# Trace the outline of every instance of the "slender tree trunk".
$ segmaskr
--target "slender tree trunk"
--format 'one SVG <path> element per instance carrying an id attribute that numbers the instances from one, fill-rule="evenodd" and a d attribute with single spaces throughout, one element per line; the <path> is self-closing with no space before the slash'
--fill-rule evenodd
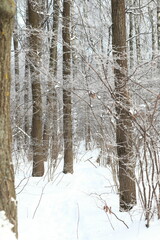
<path id="1" fill-rule="evenodd" d="M 72 114 L 71 110 L 72 106 L 71 101 L 71 50 L 70 35 L 70 31 L 71 25 L 70 27 L 71 9 L 71 0 L 64 0 L 63 3 L 63 26 L 62 30 L 63 44 L 63 122 L 64 142 L 64 165 L 63 172 L 66 173 L 73 173 L 73 157 L 72 128 Z"/>
<path id="2" fill-rule="evenodd" d="M 46 109 L 47 109 L 46 113 L 46 117 L 44 127 L 43 139 L 44 147 L 44 154 L 46 161 L 47 159 L 50 148 L 51 152 L 50 158 L 54 158 L 52 160 L 53 163 L 57 159 L 59 150 L 58 149 L 58 136 L 57 138 L 58 130 L 58 126 L 57 117 L 58 119 L 57 112 L 58 112 L 57 105 L 57 95 L 55 87 L 55 82 L 57 71 L 57 47 L 58 33 L 59 19 L 60 5 L 60 0 L 54 0 L 53 7 L 53 20 L 52 35 L 50 51 L 50 58 L 49 67 L 50 77 L 48 81 L 48 87 L 47 104 Z"/>
<path id="3" fill-rule="evenodd" d="M 18 22 L 17 15 L 16 13 L 15 19 L 14 30 L 13 39 L 14 51 L 15 73 L 15 99 L 16 105 L 15 118 L 15 122 L 17 130 L 17 133 L 15 139 L 16 139 L 17 149 L 18 150 L 20 146 L 20 136 L 18 127 L 20 127 L 20 111 L 19 107 L 20 103 L 20 90 L 19 73 L 19 52 L 18 33 L 17 34 L 18 28 Z"/>
<path id="4" fill-rule="evenodd" d="M 24 130 L 26 134 L 25 137 L 25 144 L 27 145 L 29 142 L 30 131 L 29 116 L 29 80 L 30 82 L 29 73 L 30 72 L 29 65 L 29 56 L 28 52 L 29 46 L 29 40 L 28 35 L 29 27 L 28 10 L 28 4 L 26 4 L 26 27 L 27 31 L 26 36 L 26 40 L 25 47 L 26 45 L 25 60 L 25 72 L 24 85 Z"/>
<path id="5" fill-rule="evenodd" d="M 157 0 L 157 43 L 158 47 L 157 45 L 158 49 L 158 54 L 160 54 L 160 0 Z M 158 69 L 160 72 L 160 56 L 158 59 Z"/>
<path id="6" fill-rule="evenodd" d="M 136 51 L 137 59 L 137 63 L 139 63 L 141 59 L 141 49 L 140 34 L 140 18 L 139 14 L 138 17 L 135 13 L 134 18 L 135 27 L 136 41 Z M 137 0 L 134 2 L 135 4 L 136 9 L 138 6 L 139 8 L 139 3 Z"/>
<path id="7" fill-rule="evenodd" d="M 130 61 L 130 69 L 132 69 L 134 65 L 132 64 L 134 64 L 134 60 L 133 55 L 134 57 L 133 52 L 133 15 L 131 11 L 129 14 L 129 47 Z M 130 8 L 132 5 L 132 0 L 130 0 L 129 2 Z"/>
<path id="8" fill-rule="evenodd" d="M 117 113 L 116 122 L 116 132 L 117 152 L 119 160 L 119 185 L 120 197 L 120 210 L 129 210 L 136 202 L 136 190 L 134 176 L 135 176 L 134 171 L 135 171 L 134 166 L 135 164 L 133 159 L 132 144 L 132 132 L 133 130 L 132 125 L 132 121 L 129 113 L 131 104 L 127 86 L 127 67 L 126 44 L 126 36 L 125 13 L 125 0 L 111 0 L 112 6 L 112 42 L 114 59 L 116 64 L 114 68 L 115 80 L 115 93 L 116 115 Z"/>
<path id="9" fill-rule="evenodd" d="M 152 60 L 154 58 L 155 54 L 156 47 L 155 34 L 155 27 L 153 15 L 153 11 L 148 5 L 148 12 L 150 20 L 151 25 L 152 37 Z"/>
<path id="10" fill-rule="evenodd" d="M 0 90 L 0 149 L 0 210 L 5 212 L 6 216 L 13 225 L 13 231 L 17 234 L 17 214 L 16 199 L 14 185 L 14 175 L 12 162 L 11 155 L 11 135 L 10 112 L 10 83 L 11 85 L 10 78 L 11 78 L 10 73 L 10 62 L 11 42 L 11 38 L 13 27 L 13 23 L 16 7 L 14 1 L 6 0 L 1 0 L 0 7 Z"/>
<path id="11" fill-rule="evenodd" d="M 33 169 L 32 176 L 43 176 L 44 172 L 44 160 L 43 156 L 42 127 L 42 102 L 41 89 L 40 74 L 39 67 L 40 69 L 41 55 L 41 51 L 42 47 L 41 42 L 41 28 L 42 18 L 43 18 L 41 13 L 42 9 L 42 2 L 41 0 L 37 0 L 33 1 L 32 0 L 28 0 L 28 5 L 29 23 L 31 28 L 30 31 L 29 43 L 30 47 L 29 53 L 30 63 L 30 70 L 32 86 L 32 92 L 33 108 L 32 125 L 32 129 L 31 133 L 32 137 L 33 161 Z"/>
<path id="12" fill-rule="evenodd" d="M 90 123 L 91 125 L 90 120 L 90 108 L 87 104 L 86 108 L 85 112 L 86 110 L 85 117 L 86 115 L 85 128 L 85 149 L 87 150 L 91 150 L 91 128 Z"/>

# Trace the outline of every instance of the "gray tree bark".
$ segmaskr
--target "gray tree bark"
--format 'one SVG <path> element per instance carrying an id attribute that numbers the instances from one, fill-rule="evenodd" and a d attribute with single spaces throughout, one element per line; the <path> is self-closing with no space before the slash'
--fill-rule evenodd
<path id="1" fill-rule="evenodd" d="M 160 0 L 157 0 L 157 43 L 158 47 L 157 45 L 158 49 L 158 54 L 160 54 Z M 158 69 L 160 72 L 160 56 L 158 59 Z"/>
<path id="2" fill-rule="evenodd" d="M 30 72 L 29 65 L 29 55 L 28 51 L 29 47 L 29 39 L 28 35 L 29 31 L 29 27 L 28 10 L 28 2 L 26 5 L 26 28 L 27 30 L 25 42 L 26 49 L 25 56 L 25 76 L 23 85 L 24 89 L 24 130 L 26 134 L 25 137 L 26 150 L 29 146 L 29 137 L 27 136 L 30 136 L 30 130 L 29 113 L 29 85 L 30 81 L 29 72 Z"/>
<path id="3" fill-rule="evenodd" d="M 134 66 L 134 61 L 133 46 L 133 14 L 131 11 L 129 14 L 129 47 L 130 63 L 130 68 L 131 70 Z M 130 7 L 133 6 L 132 0 L 129 0 L 129 3 Z"/>
<path id="4" fill-rule="evenodd" d="M 32 129 L 31 133 L 32 139 L 33 161 L 33 169 L 32 176 L 37 176 L 35 177 L 43 176 L 44 172 L 44 163 L 43 150 L 42 117 L 42 98 L 41 91 L 40 72 L 41 52 L 42 47 L 41 42 L 41 25 L 43 17 L 41 13 L 42 9 L 42 1 L 40 0 L 28 0 L 28 5 L 29 23 L 30 27 L 29 46 L 29 50 L 30 70 L 32 86 L 32 92 L 33 108 L 32 125 Z"/>
<path id="5" fill-rule="evenodd" d="M 55 83 L 57 71 L 57 51 L 58 31 L 59 21 L 60 5 L 60 1 L 58 0 L 54 0 L 53 7 L 53 20 L 52 35 L 50 51 L 49 72 L 50 74 L 48 82 L 48 89 L 46 111 L 46 115 L 45 120 L 43 137 L 44 149 L 44 154 L 46 161 L 50 150 L 50 154 L 51 160 L 52 165 L 54 165 L 57 159 L 59 151 L 58 136 L 58 123 L 57 119 L 58 119 L 57 99 L 57 95 L 55 87 Z"/>
<path id="6" fill-rule="evenodd" d="M 120 210 L 129 211 L 136 202 L 135 172 L 132 145 L 132 133 L 133 129 L 132 124 L 132 120 L 130 114 L 130 110 L 131 102 L 128 90 L 127 83 L 127 65 L 126 42 L 126 35 L 125 12 L 125 0 L 111 0 L 112 10 L 112 39 L 113 53 L 115 64 L 114 70 L 115 78 L 115 95 L 116 119 L 116 132 L 117 152 L 119 160 L 119 181 L 120 203 Z"/>
<path id="7" fill-rule="evenodd" d="M 63 3 L 63 27 L 62 31 L 63 45 L 63 122 L 64 142 L 64 165 L 63 172 L 66 173 L 73 173 L 73 153 L 72 132 L 72 114 L 71 93 L 71 46 L 70 33 L 71 25 L 70 27 L 71 17 L 71 0 L 64 0 Z"/>
<path id="8" fill-rule="evenodd" d="M 19 109 L 20 101 L 20 94 L 19 89 L 20 91 L 19 73 L 19 50 L 18 35 L 17 30 L 18 32 L 18 24 L 17 13 L 15 17 L 14 32 L 13 37 L 14 55 L 14 59 L 15 67 L 14 65 L 15 75 L 15 100 L 16 104 L 15 117 L 16 130 L 16 134 L 15 138 L 17 146 L 17 151 L 20 147 L 20 143 L 21 144 L 19 131 L 18 127 L 22 127 L 20 125 L 20 107 Z"/>
<path id="9" fill-rule="evenodd" d="M 137 59 L 137 63 L 140 63 L 141 59 L 141 48 L 140 33 L 140 20 L 141 16 L 140 15 L 136 15 L 135 13 L 134 18 L 135 29 L 136 39 L 136 51 Z M 136 8 L 139 7 L 139 2 L 140 1 L 136 0 L 134 1 L 134 5 Z"/>
<path id="10" fill-rule="evenodd" d="M 155 25 L 156 27 L 154 20 L 153 15 L 154 17 L 153 9 L 151 9 L 148 5 L 148 12 L 151 25 L 152 37 L 152 58 L 153 60 L 155 55 L 156 49 L 156 45 L 155 32 L 156 32 L 155 29 Z"/>

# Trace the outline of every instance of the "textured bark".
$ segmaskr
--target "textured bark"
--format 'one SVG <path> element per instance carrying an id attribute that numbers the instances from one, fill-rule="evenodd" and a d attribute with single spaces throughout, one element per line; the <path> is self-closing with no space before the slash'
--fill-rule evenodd
<path id="1" fill-rule="evenodd" d="M 119 160 L 119 180 L 120 202 L 120 210 L 129 210 L 136 202 L 136 193 L 134 177 L 134 164 L 132 150 L 132 132 L 133 130 L 132 125 L 132 121 L 129 112 L 131 103 L 130 102 L 130 98 L 127 87 L 127 67 L 126 44 L 126 38 L 125 15 L 125 2 L 117 0 L 112 0 L 112 39 L 113 51 L 115 62 L 114 72 L 115 76 L 115 98 L 117 119 L 116 122 L 116 132 L 117 152 Z"/>
<path id="2" fill-rule="evenodd" d="M 156 46 L 155 31 L 156 33 L 155 29 L 155 25 L 154 18 L 153 19 L 154 14 L 153 9 L 148 6 L 148 12 L 151 25 L 152 37 L 152 60 L 154 58 L 156 50 Z"/>
<path id="3" fill-rule="evenodd" d="M 157 39 L 158 51 L 158 55 L 160 52 L 160 0 L 157 0 Z M 160 58 L 158 58 L 158 69 L 160 72 Z"/>
<path id="4" fill-rule="evenodd" d="M 19 73 L 19 59 L 18 38 L 18 33 L 17 35 L 18 28 L 18 24 L 17 15 L 16 13 L 14 28 L 13 40 L 14 52 L 14 59 L 15 67 L 14 65 L 15 75 L 15 100 L 16 104 L 15 115 L 15 122 L 17 130 L 15 138 L 17 145 L 17 149 L 19 149 L 21 143 L 20 136 L 19 132 L 18 127 L 22 127 L 20 125 L 20 107 L 19 109 L 20 101 L 20 94 L 19 89 L 20 91 Z"/>
<path id="5" fill-rule="evenodd" d="M 71 0 L 64 0 L 63 3 L 63 27 L 62 31 L 63 43 L 63 122 L 64 142 L 64 165 L 63 172 L 66 173 L 73 173 L 73 162 L 72 131 L 72 114 L 71 109 L 72 111 L 71 96 L 71 81 L 70 77 L 71 73 L 71 49 L 70 36 L 70 32 L 71 4 Z"/>
<path id="6" fill-rule="evenodd" d="M 41 51 L 42 47 L 41 42 L 41 31 L 40 33 L 42 20 L 43 18 L 40 13 L 42 10 L 42 2 L 41 0 L 37 0 L 33 1 L 29 0 L 28 4 L 29 24 L 31 29 L 30 30 L 29 44 L 30 46 L 29 51 L 30 65 L 30 69 L 32 85 L 32 92 L 33 108 L 32 125 L 32 129 L 31 133 L 32 137 L 33 161 L 33 169 L 32 176 L 37 176 L 35 177 L 43 176 L 44 172 L 44 162 L 43 153 L 42 130 L 42 100 L 41 91 L 40 74 L 39 67 L 40 69 Z"/>
<path id="7" fill-rule="evenodd" d="M 131 11 L 129 14 L 129 47 L 130 61 L 130 69 L 131 69 L 135 66 L 132 64 L 134 64 L 133 49 L 133 15 Z M 132 0 L 130 0 L 129 2 L 130 8 L 132 5 Z"/>
<path id="8" fill-rule="evenodd" d="M 10 113 L 10 62 L 11 42 L 11 38 L 13 27 L 13 22 L 16 8 L 14 1 L 8 0 L 1 0 L 0 3 L 0 211 L 5 211 L 6 216 L 13 225 L 13 231 L 17 234 L 17 214 L 16 199 L 14 185 L 14 175 L 12 162 L 11 155 L 11 136 Z"/>
<path id="9" fill-rule="evenodd" d="M 140 34 L 140 23 L 141 19 L 140 21 L 141 16 L 137 16 L 135 13 L 134 18 L 135 27 L 136 43 L 136 51 L 137 59 L 137 63 L 139 63 L 141 59 L 141 49 Z M 137 0 L 135 1 L 134 2 L 135 8 L 138 8 L 139 6 L 139 1 Z"/>
<path id="10" fill-rule="evenodd" d="M 44 154 L 46 161 L 49 153 L 49 149 L 51 150 L 51 154 L 50 154 L 52 161 L 52 163 L 57 160 L 59 150 L 58 149 L 58 136 L 57 138 L 58 130 L 58 125 L 57 121 L 58 117 L 57 102 L 57 95 L 55 87 L 55 82 L 57 71 L 57 47 L 58 33 L 59 19 L 60 5 L 60 1 L 58 0 L 54 0 L 53 7 L 53 22 L 52 33 L 53 35 L 51 40 L 50 55 L 50 59 L 49 66 L 50 76 L 51 76 L 48 81 L 48 87 L 47 104 L 46 109 L 47 109 L 46 113 L 46 117 L 44 127 L 43 141 L 44 145 Z"/>
<path id="11" fill-rule="evenodd" d="M 24 130 L 26 134 L 25 137 L 25 144 L 27 145 L 29 141 L 28 135 L 29 136 L 30 136 L 30 132 L 29 115 L 28 111 L 29 109 L 29 85 L 30 81 L 29 74 L 29 61 L 28 50 L 26 50 L 25 55 L 25 76 L 23 85 L 24 87 Z M 29 32 L 29 27 L 28 10 L 28 4 L 26 7 L 26 28 Z M 29 46 L 28 31 L 26 37 L 26 42 L 25 44 L 27 49 L 29 49 Z"/>
<path id="12" fill-rule="evenodd" d="M 91 130 L 90 115 L 90 108 L 87 104 L 86 108 L 86 112 L 85 116 L 86 114 L 85 129 L 85 149 L 87 150 L 91 150 Z M 91 105 L 91 102 L 90 103 Z"/>

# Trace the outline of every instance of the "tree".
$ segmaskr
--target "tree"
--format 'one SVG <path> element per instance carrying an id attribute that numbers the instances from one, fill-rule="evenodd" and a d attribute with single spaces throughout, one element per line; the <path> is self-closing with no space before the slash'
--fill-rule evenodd
<path id="1" fill-rule="evenodd" d="M 73 162 L 72 131 L 72 116 L 71 109 L 72 107 L 71 100 L 71 51 L 70 27 L 71 9 L 71 5 L 72 1 L 70 0 L 64 0 L 63 3 L 63 26 L 62 30 L 63 46 L 63 122 L 64 142 L 64 165 L 63 172 L 66 173 L 73 173 Z"/>
<path id="2" fill-rule="evenodd" d="M 126 38 L 125 15 L 125 1 L 113 0 L 111 1 L 112 9 L 112 40 L 113 54 L 115 62 L 114 70 L 115 78 L 115 96 L 116 118 L 116 134 L 117 152 L 119 160 L 119 180 L 120 202 L 120 210 L 129 210 L 136 202 L 136 191 L 134 175 L 134 167 L 135 163 L 133 158 L 132 141 L 132 131 L 133 131 L 131 115 L 130 114 L 130 109 L 131 103 L 127 85 L 127 67 L 126 44 Z"/>
<path id="3" fill-rule="evenodd" d="M 41 0 L 37 0 L 33 1 L 32 0 L 28 0 L 28 9 L 30 30 L 29 43 L 29 47 L 30 69 L 32 85 L 32 95 L 33 105 L 32 128 L 31 134 L 32 138 L 33 160 L 33 169 L 32 176 L 43 176 L 44 172 L 43 146 L 42 135 L 42 100 L 41 91 L 40 72 L 41 52 L 42 47 L 41 42 L 41 25 L 43 17 L 42 10 L 42 2 Z"/>
<path id="4" fill-rule="evenodd" d="M 14 175 L 12 162 L 11 155 L 11 136 L 10 113 L 10 86 L 11 82 L 10 71 L 10 61 L 11 43 L 11 39 L 13 27 L 13 22 L 16 8 L 15 6 L 15 2 L 10 0 L 1 0 L 0 3 L 0 47 L 0 90 L 0 147 L 0 206 L 0 211 L 5 211 L 6 216 L 13 225 L 13 231 L 17 234 L 17 214 L 16 199 L 14 185 Z"/>
<path id="5" fill-rule="evenodd" d="M 136 41 L 136 49 L 137 61 L 138 65 L 141 60 L 141 45 L 140 32 L 140 28 L 141 14 L 137 15 L 135 13 L 134 18 L 135 29 Z M 139 1 L 137 0 L 135 2 L 134 0 L 135 12 L 137 7 L 138 9 L 139 7 Z"/>
<path id="6" fill-rule="evenodd" d="M 158 51 L 158 55 L 160 52 L 160 0 L 157 0 L 157 39 Z M 158 58 L 158 71 L 160 68 L 160 61 Z"/>
<path id="7" fill-rule="evenodd" d="M 150 21 L 151 26 L 152 38 L 151 36 L 152 42 L 152 58 L 153 60 L 155 55 L 156 49 L 156 44 L 155 33 L 155 29 L 154 14 L 153 7 L 148 6 L 148 13 Z"/>
<path id="8" fill-rule="evenodd" d="M 25 51 L 25 65 L 24 80 L 23 84 L 24 92 L 24 130 L 26 134 L 25 135 L 25 139 L 24 141 L 26 145 L 26 150 L 29 146 L 28 141 L 29 140 L 28 137 L 30 134 L 30 129 L 29 116 L 28 111 L 29 113 L 29 85 L 30 81 L 29 74 L 29 50 L 28 52 L 29 46 L 29 30 L 28 7 L 28 2 L 26 2 L 26 14 L 25 18 L 26 29 L 28 30 L 26 34 L 25 41 L 26 50 Z"/>
<path id="9" fill-rule="evenodd" d="M 18 19 L 17 12 L 15 17 L 14 32 L 13 37 L 14 55 L 14 60 L 15 64 L 14 69 L 15 67 L 15 100 L 16 104 L 15 119 L 16 127 L 17 131 L 16 138 L 17 149 L 21 148 L 20 147 L 20 138 L 19 131 L 18 127 L 20 127 L 20 110 L 19 106 L 20 100 L 20 89 L 19 72 L 19 50 L 18 33 Z M 17 1 L 16 2 L 17 4 Z"/>
<path id="10" fill-rule="evenodd" d="M 58 139 L 57 135 L 58 131 L 57 117 L 58 119 L 57 112 L 58 112 L 57 107 L 57 95 L 55 86 L 55 82 L 57 71 L 57 52 L 58 32 L 59 21 L 60 5 L 60 1 L 58 0 L 54 0 L 53 7 L 53 15 L 52 36 L 50 49 L 49 66 L 49 71 L 50 75 L 48 81 L 48 91 L 47 95 L 46 114 L 44 128 L 43 138 L 44 148 L 44 153 L 46 160 L 50 149 L 51 155 L 50 153 L 51 160 L 51 165 L 55 165 L 58 155 Z"/>
<path id="11" fill-rule="evenodd" d="M 130 11 L 129 16 L 129 47 L 130 61 L 130 69 L 134 68 L 133 67 L 134 62 L 133 49 L 133 15 L 132 11 Z M 130 7 L 134 4 L 132 4 L 132 0 L 129 0 L 129 5 Z"/>

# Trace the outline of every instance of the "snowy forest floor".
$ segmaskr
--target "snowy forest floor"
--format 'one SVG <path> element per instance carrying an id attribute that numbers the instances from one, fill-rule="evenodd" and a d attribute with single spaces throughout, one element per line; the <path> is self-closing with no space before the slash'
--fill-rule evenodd
<path id="1" fill-rule="evenodd" d="M 81 147 L 76 157 L 76 161 L 74 165 L 74 175 L 68 174 L 66 175 L 62 173 L 63 162 L 61 162 L 55 173 L 52 181 L 48 181 L 48 174 L 46 173 L 44 177 L 40 178 L 31 177 L 31 172 L 32 164 L 21 161 L 16 168 L 16 187 L 18 207 L 19 240 L 94 240 L 149 240 L 153 239 L 160 240 L 160 222 L 155 219 L 151 222 L 150 227 L 146 229 L 142 208 L 139 206 L 134 207 L 129 213 L 123 212 L 119 212 L 119 199 L 113 182 L 110 168 L 99 167 L 96 161 L 98 149 L 84 153 L 84 149 Z M 105 212 L 104 209 L 105 204 L 110 208 L 113 213 Z"/>

